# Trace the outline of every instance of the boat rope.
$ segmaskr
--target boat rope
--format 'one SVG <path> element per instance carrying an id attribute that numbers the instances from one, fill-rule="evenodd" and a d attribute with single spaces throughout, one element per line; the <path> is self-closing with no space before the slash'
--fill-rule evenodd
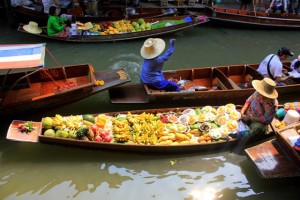
<path id="1" fill-rule="evenodd" d="M 75 82 L 71 81 L 70 80 L 64 83 L 65 84 L 60 84 L 56 82 L 58 81 L 55 81 L 51 75 L 50 73 L 49 75 L 48 69 L 42 68 L 44 69 L 41 69 L 55 84 L 57 86 L 57 90 L 59 91 L 71 88 L 77 86 L 77 84 Z"/>
<path id="2" fill-rule="evenodd" d="M 62 67 L 65 78 L 66 79 L 67 79 L 67 75 L 66 74 L 64 66 L 63 68 L 62 66 L 58 61 L 49 50 L 47 47 L 45 48 L 47 52 L 55 63 L 56 63 L 58 67 Z"/>
<path id="3" fill-rule="evenodd" d="M 57 83 L 51 75 L 48 70 L 49 69 L 42 68 L 42 71 L 54 82 L 58 89 L 57 90 L 59 91 L 71 88 L 72 87 L 78 86 L 77 85 L 76 83 L 72 81 L 68 81 L 66 83 L 62 84 Z M 58 61 L 49 50 L 47 47 L 45 48 L 47 52 L 55 63 L 56 63 L 58 67 L 61 67 L 65 78 L 67 80 L 67 77 L 65 69 Z"/>
<path id="4" fill-rule="evenodd" d="M 49 50 L 47 47 L 45 48 L 47 52 L 55 63 L 57 64 L 57 66 L 61 67 L 61 65 L 58 61 Z"/>

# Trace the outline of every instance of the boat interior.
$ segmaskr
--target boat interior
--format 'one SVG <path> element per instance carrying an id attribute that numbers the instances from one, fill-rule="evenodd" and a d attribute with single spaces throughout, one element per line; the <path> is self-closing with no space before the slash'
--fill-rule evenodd
<path id="1" fill-rule="evenodd" d="M 1 106 L 9 105 L 22 102 L 29 101 L 34 101 L 60 93 L 66 92 L 72 90 L 72 88 L 77 88 L 84 87 L 88 85 L 93 85 L 91 78 L 89 65 L 83 65 L 81 66 L 74 66 L 51 68 L 49 69 L 41 68 L 35 72 L 33 71 L 21 72 L 13 73 L 5 75 L 0 75 L 1 93 L 1 100 L 2 98 Z"/>
<path id="2" fill-rule="evenodd" d="M 180 85 L 183 90 L 189 91 L 222 90 L 238 90 L 246 88 L 251 87 L 250 82 L 255 79 L 260 79 L 264 78 L 257 72 L 255 68 L 249 65 L 238 65 L 234 66 L 226 66 L 203 68 L 190 69 L 186 69 L 171 71 L 165 71 L 164 73 L 166 80 L 174 80 Z M 147 85 L 143 85 L 148 93 L 154 93 L 165 92 L 164 90 L 160 90 L 150 89 Z M 180 81 L 185 83 L 181 85 Z"/>

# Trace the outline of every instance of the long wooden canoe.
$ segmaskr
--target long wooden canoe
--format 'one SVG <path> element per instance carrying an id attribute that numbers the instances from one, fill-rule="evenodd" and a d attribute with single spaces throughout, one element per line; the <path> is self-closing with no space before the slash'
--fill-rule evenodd
<path id="1" fill-rule="evenodd" d="M 261 177 L 266 179 L 275 178 L 282 178 L 295 177 L 299 178 L 300 174 L 300 152 L 295 149 L 294 146 L 295 141 L 300 137 L 298 130 L 300 129 L 300 123 L 296 123 L 278 131 L 275 139 L 269 140 L 258 145 L 245 149 L 246 154 L 249 160 L 253 163 Z"/>
<path id="2" fill-rule="evenodd" d="M 67 38 L 58 37 L 52 36 L 48 36 L 46 32 L 46 27 L 42 28 L 43 32 L 40 34 L 34 34 L 27 32 L 23 29 L 24 24 L 20 24 L 17 31 L 30 34 L 39 37 L 51 39 L 68 42 L 81 42 L 85 43 L 92 42 L 108 42 L 115 41 L 130 40 L 143 38 L 154 37 L 174 33 L 180 31 L 202 24 L 206 23 L 208 19 L 203 16 L 199 18 L 198 16 L 194 17 L 187 15 L 182 15 L 180 16 L 161 17 L 155 18 L 144 18 L 145 22 L 154 23 L 158 23 L 162 21 L 169 21 L 173 22 L 177 20 L 181 21 L 187 18 L 191 17 L 192 21 L 187 21 L 179 24 L 167 25 L 163 27 L 153 28 L 150 30 L 131 32 L 126 32 L 115 34 L 99 35 L 74 35 Z M 135 21 L 137 20 L 132 20 Z"/>
<path id="3" fill-rule="evenodd" d="M 116 69 L 100 71 L 94 71 L 92 64 L 80 64 L 48 68 L 44 67 L 45 48 L 45 44 L 37 44 L 35 45 L 0 45 L 0 51 L 2 54 L 0 65 L 1 72 L 0 77 L 0 116 L 17 115 L 30 111 L 31 112 L 52 107 L 90 96 L 106 89 L 123 84 L 130 81 L 129 75 L 125 69 Z"/>
<path id="4" fill-rule="evenodd" d="M 255 28 L 261 28 L 282 29 L 300 29 L 300 15 L 288 14 L 267 13 L 265 12 L 254 12 L 254 11 L 234 9 L 230 8 L 231 9 L 216 7 L 210 7 L 207 11 L 209 19 L 213 23 L 217 23 L 221 25 L 231 25 L 235 27 L 240 26 L 240 27 Z"/>
<path id="5" fill-rule="evenodd" d="M 253 87 L 251 87 L 251 81 L 255 79 L 261 79 L 263 78 L 257 71 L 259 64 L 251 64 L 247 65 L 240 65 L 222 66 L 208 67 L 183 69 L 171 71 L 165 71 L 164 74 L 166 79 L 172 79 L 181 80 L 183 83 L 183 90 L 180 92 L 165 92 L 167 91 L 149 89 L 145 84 L 133 84 L 117 87 L 109 90 L 110 97 L 112 103 L 152 103 L 156 102 L 163 103 L 195 103 L 198 105 L 219 105 L 229 103 L 234 103 L 241 106 L 249 96 L 255 91 Z M 299 78 L 295 78 L 284 86 L 276 87 L 279 94 L 278 100 L 280 100 L 289 98 L 300 92 Z M 289 66 L 289 62 L 285 62 L 285 66 Z M 130 93 L 127 91 L 133 91 Z"/>
<path id="6" fill-rule="evenodd" d="M 4 91 L 1 93 L 0 114 L 2 116 L 23 114 L 28 111 L 33 112 L 39 110 L 52 108 L 50 107 L 61 105 L 90 96 L 115 86 L 123 84 L 130 81 L 129 75 L 125 69 L 116 69 L 101 71 L 94 71 L 92 64 L 79 64 L 77 65 L 72 65 L 40 70 L 27 77 L 25 76 L 33 72 L 34 71 L 29 71 L 9 74 L 6 79 L 3 87 Z M 14 88 L 11 88 L 12 84 L 21 77 L 26 77 L 16 84 Z M 104 85 L 95 85 L 97 80 L 104 80 Z M 4 80 L 5 76 L 1 74 L 0 79 L 1 84 Z M 123 74 L 121 78 L 120 74 Z"/>
<path id="7" fill-rule="evenodd" d="M 207 106 L 203 107 L 185 108 L 170 108 L 139 110 L 120 112 L 94 114 L 93 124 L 82 119 L 87 119 L 91 120 L 91 116 L 82 115 L 63 117 L 59 115 L 50 118 L 54 120 L 50 123 L 50 127 L 45 128 L 45 122 L 47 117 L 43 117 L 42 122 L 32 122 L 34 129 L 28 133 L 20 131 L 19 126 L 31 122 L 27 121 L 14 120 L 11 124 L 7 133 L 7 139 L 20 141 L 50 143 L 67 146 L 68 145 L 89 148 L 127 152 L 146 153 L 157 153 L 161 154 L 168 153 L 198 153 L 218 151 L 233 150 L 236 148 L 240 150 L 256 142 L 271 138 L 275 135 L 270 129 L 269 134 L 253 135 L 248 133 L 245 124 L 238 120 L 238 115 L 236 115 L 240 107 L 235 107 L 232 103 L 219 108 Z M 87 134 L 89 135 L 82 138 L 82 131 L 79 137 L 77 134 L 78 129 L 83 130 L 81 126 L 89 127 Z M 70 131 L 62 136 L 61 133 L 57 133 L 58 128 Z M 45 133 L 50 128 L 56 131 L 55 136 Z M 76 136 L 72 136 L 74 127 L 79 127 L 76 132 Z M 95 137 L 105 134 L 100 141 Z M 77 122 L 85 125 L 77 125 L 71 122 Z M 228 110 L 235 115 L 227 114 Z M 108 141 L 107 134 L 111 137 Z M 221 115 L 225 119 L 220 119 Z M 90 132 L 92 130 L 92 137 Z"/>

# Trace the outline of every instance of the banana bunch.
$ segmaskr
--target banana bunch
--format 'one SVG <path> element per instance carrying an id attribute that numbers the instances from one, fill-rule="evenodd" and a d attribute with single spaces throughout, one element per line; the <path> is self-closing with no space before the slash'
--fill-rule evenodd
<path id="1" fill-rule="evenodd" d="M 83 124 L 83 120 L 82 116 L 78 115 L 74 116 L 71 115 L 71 116 L 65 118 L 65 124 L 67 129 L 72 130 L 76 130 Z"/>
<path id="2" fill-rule="evenodd" d="M 57 113 L 53 119 L 53 127 L 56 129 L 61 129 L 65 128 L 65 123 L 64 118 L 60 115 L 58 114 Z"/>
<path id="3" fill-rule="evenodd" d="M 126 142 L 130 140 L 131 133 L 130 131 L 130 127 L 127 120 L 124 120 L 120 121 L 116 119 L 112 119 L 113 127 L 112 129 L 114 134 L 114 139 L 119 142 Z"/>
<path id="4" fill-rule="evenodd" d="M 127 77 L 127 73 L 123 70 L 119 70 L 117 73 L 119 74 L 120 80 L 125 80 Z"/>
<path id="5" fill-rule="evenodd" d="M 136 124 L 140 123 L 140 115 L 133 115 L 129 112 L 128 111 L 127 118 L 128 122 L 131 124 Z"/>
<path id="6" fill-rule="evenodd" d="M 118 30 L 120 32 L 133 32 L 131 31 L 135 29 L 134 28 L 131 24 L 130 21 L 126 20 L 120 20 L 118 21 L 114 21 L 112 24 L 112 26 Z"/>

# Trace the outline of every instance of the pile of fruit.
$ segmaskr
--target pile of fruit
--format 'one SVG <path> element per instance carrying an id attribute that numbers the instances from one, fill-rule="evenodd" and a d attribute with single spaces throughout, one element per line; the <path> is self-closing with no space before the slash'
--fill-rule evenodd
<path id="1" fill-rule="evenodd" d="M 28 133 L 32 131 L 33 129 L 34 131 L 34 128 L 32 122 L 25 122 L 27 123 L 22 123 L 18 124 L 18 125 L 17 127 L 20 132 L 24 133 Z"/>
<path id="2" fill-rule="evenodd" d="M 218 107 L 217 109 L 210 106 L 206 106 L 202 108 L 191 109 L 187 109 L 183 111 L 156 113 L 148 113 L 134 114 L 130 113 L 111 116 L 103 114 L 95 115 L 89 115 L 91 114 L 64 117 L 57 115 L 54 117 L 46 117 L 42 119 L 43 131 L 44 136 L 69 138 L 74 139 L 99 142 L 108 142 L 132 144 L 151 145 L 171 145 L 188 144 L 207 143 L 219 141 L 224 141 L 228 140 L 229 134 L 238 132 L 238 124 L 237 122 L 240 118 L 240 114 L 236 109 L 234 104 L 226 104 L 228 105 Z"/>
<path id="3" fill-rule="evenodd" d="M 135 21 L 123 20 L 121 20 L 110 22 L 103 22 L 99 24 L 89 22 L 84 24 L 77 21 L 78 29 L 82 30 L 87 31 L 92 35 L 107 35 L 124 33 L 141 31 L 150 30 L 151 30 L 151 23 L 147 22 L 145 22 L 143 18 L 141 18 Z"/>

